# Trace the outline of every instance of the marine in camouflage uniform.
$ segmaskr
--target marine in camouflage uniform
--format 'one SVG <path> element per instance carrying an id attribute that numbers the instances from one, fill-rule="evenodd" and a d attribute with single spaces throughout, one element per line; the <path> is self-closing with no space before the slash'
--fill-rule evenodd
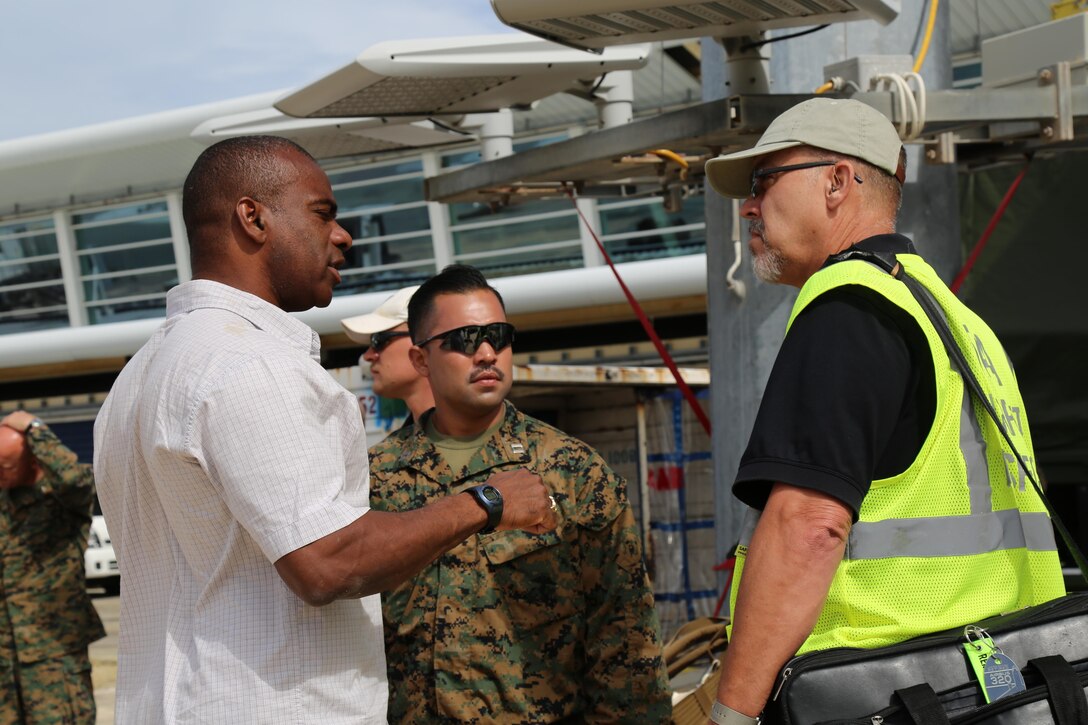
<path id="1" fill-rule="evenodd" d="M 86 590 L 83 554 L 89 534 L 95 490 L 91 466 L 80 462 L 44 424 L 28 427 L 25 437 L 43 475 L 33 485 L 0 490 L 0 583 L 4 605 L 0 610 L 0 725 L 15 723 L 56 723 L 91 724 L 96 720 L 88 645 L 106 634 Z"/>
<path id="2" fill-rule="evenodd" d="M 639 532 L 627 499 L 625 484 L 591 447 L 521 412 L 507 401 L 502 424 L 457 477 L 425 433 L 426 415 L 418 424 L 403 427 L 371 450 L 371 504 L 378 511 L 410 510 L 485 481 L 495 472 L 524 467 L 540 476 L 560 508 L 558 530 L 538 535 L 513 530 L 473 536 L 397 588 L 382 595 L 390 692 L 390 723 L 491 723 L 614 722 L 648 724 L 668 722 L 671 707 L 652 595 L 642 557 Z"/>

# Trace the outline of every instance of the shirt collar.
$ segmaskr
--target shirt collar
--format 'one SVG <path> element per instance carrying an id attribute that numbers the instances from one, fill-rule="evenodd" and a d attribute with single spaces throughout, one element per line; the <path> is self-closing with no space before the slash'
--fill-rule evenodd
<path id="1" fill-rule="evenodd" d="M 891 233 L 872 236 L 864 239 L 829 257 L 821 267 L 821 269 L 826 268 L 839 261 L 852 250 L 857 250 L 871 253 L 896 255 L 901 254 L 910 254 L 917 255 L 917 251 L 909 238 L 901 234 Z"/>
<path id="2" fill-rule="evenodd" d="M 527 463 L 532 459 L 518 427 L 519 413 L 512 403 L 504 401 L 504 413 L 499 426 L 483 444 L 479 452 L 480 464 L 464 471 L 462 476 L 454 478 L 444 458 L 435 454 L 435 449 L 426 431 L 428 421 L 434 412 L 434 407 L 427 411 L 415 422 L 412 435 L 402 440 L 396 467 L 414 469 L 436 482 L 441 482 L 446 475 L 451 484 L 455 485 L 482 472 L 507 463 Z"/>
<path id="3" fill-rule="evenodd" d="M 320 360 L 320 337 L 312 328 L 274 305 L 252 294 L 218 282 L 200 279 L 181 283 L 167 292 L 167 317 L 189 313 L 197 309 L 210 308 L 226 310 L 243 318 L 256 328 L 274 335 L 318 361 Z"/>
<path id="4" fill-rule="evenodd" d="M 910 238 L 900 234 L 892 233 L 872 236 L 857 242 L 853 247 L 863 251 L 883 253 L 902 254 L 918 254 Z"/>

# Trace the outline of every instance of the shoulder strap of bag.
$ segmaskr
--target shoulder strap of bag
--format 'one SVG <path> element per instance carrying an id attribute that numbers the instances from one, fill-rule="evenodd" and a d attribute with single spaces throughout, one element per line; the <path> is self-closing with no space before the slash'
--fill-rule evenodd
<path id="1" fill-rule="evenodd" d="M 1031 660 L 1028 665 L 1034 667 L 1042 677 L 1049 693 L 1048 697 L 1056 725 L 1076 725 L 1088 722 L 1088 700 L 1085 696 L 1084 686 L 1073 668 L 1065 658 L 1059 655 L 1052 655 Z"/>
<path id="2" fill-rule="evenodd" d="M 970 390 L 992 419 L 1013 452 L 1019 464 L 1041 499 L 1053 523 L 1080 570 L 1083 578 L 1088 582 L 1088 560 L 1068 531 L 1018 450 L 971 369 L 948 324 L 943 310 L 930 291 L 908 274 L 892 253 L 878 253 L 852 249 L 831 258 L 833 262 L 857 259 L 874 264 L 905 284 L 930 320 L 943 343 L 950 358 Z"/>
<path id="3" fill-rule="evenodd" d="M 950 720 L 931 686 L 927 683 L 922 683 L 911 687 L 896 690 L 895 694 L 902 702 L 905 710 L 914 725 L 949 725 Z"/>

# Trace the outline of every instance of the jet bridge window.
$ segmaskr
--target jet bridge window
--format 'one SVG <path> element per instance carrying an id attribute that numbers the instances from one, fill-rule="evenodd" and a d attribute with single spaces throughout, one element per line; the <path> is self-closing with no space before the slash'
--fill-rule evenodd
<path id="1" fill-rule="evenodd" d="M 53 328 L 67 326 L 69 322 L 64 285 L 56 235 L 51 217 L 15 221 L 0 225 L 0 334 Z"/>
<path id="2" fill-rule="evenodd" d="M 667 212 L 658 197 L 600 203 L 601 238 L 609 254 L 615 262 L 636 261 L 646 259 L 704 253 L 706 246 L 704 202 L 703 195 L 693 195 L 684 199 L 683 209 L 673 212 Z"/>
<path id="3" fill-rule="evenodd" d="M 72 214 L 72 224 L 81 285 L 89 323 L 93 324 L 151 317 L 164 314 L 166 292 L 178 282 L 178 273 L 166 200 L 152 200 Z"/>
<path id="4" fill-rule="evenodd" d="M 338 221 L 352 236 L 353 244 L 346 254 L 346 264 L 341 271 L 343 280 L 333 293 L 337 295 L 392 289 L 419 283 L 436 273 L 428 204 L 423 197 L 423 163 L 417 158 L 328 171 L 338 206 Z"/>

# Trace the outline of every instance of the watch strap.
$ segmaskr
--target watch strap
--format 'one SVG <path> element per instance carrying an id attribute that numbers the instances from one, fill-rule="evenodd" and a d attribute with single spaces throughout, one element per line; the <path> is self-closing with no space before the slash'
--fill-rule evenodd
<path id="1" fill-rule="evenodd" d="M 754 718 L 747 716 L 724 705 L 719 702 L 713 702 L 709 720 L 717 725 L 759 725 L 760 721 L 758 717 Z"/>

